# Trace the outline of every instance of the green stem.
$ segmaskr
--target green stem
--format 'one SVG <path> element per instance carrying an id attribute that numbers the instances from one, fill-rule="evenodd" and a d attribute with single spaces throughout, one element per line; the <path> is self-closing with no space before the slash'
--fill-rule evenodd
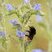
<path id="1" fill-rule="evenodd" d="M 27 47 L 24 43 L 24 52 L 26 52 L 27 51 Z"/>

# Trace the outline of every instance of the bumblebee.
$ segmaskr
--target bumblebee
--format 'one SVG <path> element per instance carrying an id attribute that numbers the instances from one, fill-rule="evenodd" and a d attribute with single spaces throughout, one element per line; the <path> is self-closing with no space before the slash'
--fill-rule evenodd
<path id="1" fill-rule="evenodd" d="M 26 36 L 28 41 L 31 42 L 33 39 L 34 35 L 36 35 L 36 29 L 32 26 L 30 27 L 29 25 L 29 30 L 26 30 L 27 33 L 28 31 L 28 35 L 24 35 Z"/>

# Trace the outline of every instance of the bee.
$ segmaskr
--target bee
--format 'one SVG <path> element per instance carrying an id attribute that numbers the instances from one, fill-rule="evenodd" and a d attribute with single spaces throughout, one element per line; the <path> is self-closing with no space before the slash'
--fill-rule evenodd
<path id="1" fill-rule="evenodd" d="M 29 30 L 26 30 L 27 33 L 28 31 L 28 35 L 24 35 L 28 38 L 26 39 L 31 42 L 33 39 L 34 35 L 36 35 L 36 29 L 32 26 L 30 27 L 29 25 Z"/>

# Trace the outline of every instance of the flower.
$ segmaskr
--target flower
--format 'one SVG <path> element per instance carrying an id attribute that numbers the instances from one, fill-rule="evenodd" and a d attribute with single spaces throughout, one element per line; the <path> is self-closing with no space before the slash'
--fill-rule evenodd
<path id="1" fill-rule="evenodd" d="M 4 31 L 0 31 L 0 36 L 5 37 L 5 32 Z"/>
<path id="2" fill-rule="evenodd" d="M 38 22 L 42 22 L 43 20 L 42 16 L 38 15 L 36 15 L 36 21 Z"/>
<path id="3" fill-rule="evenodd" d="M 17 23 L 18 25 L 18 22 L 16 18 L 8 21 L 14 26 L 16 26 Z"/>
<path id="4" fill-rule="evenodd" d="M 9 11 L 14 10 L 13 6 L 11 4 L 7 4 L 5 5 L 7 10 Z"/>
<path id="5" fill-rule="evenodd" d="M 33 49 L 32 52 L 45 52 L 41 49 Z"/>
<path id="6" fill-rule="evenodd" d="M 29 3 L 31 1 L 29 0 L 24 0 L 24 3 Z"/>
<path id="7" fill-rule="evenodd" d="M 19 38 L 23 38 L 25 35 L 25 33 L 20 31 L 21 30 L 17 30 L 16 33 L 16 34 Z"/>
<path id="8" fill-rule="evenodd" d="M 33 7 L 34 10 L 40 10 L 41 8 L 41 4 L 35 4 Z"/>

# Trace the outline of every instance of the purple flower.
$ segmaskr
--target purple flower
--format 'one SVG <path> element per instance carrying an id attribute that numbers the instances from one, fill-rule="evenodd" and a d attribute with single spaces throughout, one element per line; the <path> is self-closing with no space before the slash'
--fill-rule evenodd
<path id="1" fill-rule="evenodd" d="M 35 10 L 41 10 L 41 4 L 35 4 L 33 8 Z"/>
<path id="2" fill-rule="evenodd" d="M 0 36 L 5 37 L 5 32 L 1 31 L 0 32 Z"/>
<path id="3" fill-rule="evenodd" d="M 17 30 L 16 33 L 16 34 L 19 38 L 23 38 L 25 35 L 25 33 L 20 31 L 21 30 Z"/>
<path id="4" fill-rule="evenodd" d="M 16 18 L 8 21 L 10 22 L 10 23 L 15 26 L 17 23 L 18 25 L 18 22 Z"/>
<path id="5" fill-rule="evenodd" d="M 29 0 L 24 0 L 24 3 L 29 3 L 31 1 Z"/>
<path id="6" fill-rule="evenodd" d="M 41 49 L 33 49 L 32 52 L 43 52 L 43 50 Z"/>
<path id="7" fill-rule="evenodd" d="M 36 15 L 36 21 L 38 22 L 42 22 L 43 20 L 42 16 L 38 15 Z"/>
<path id="8" fill-rule="evenodd" d="M 5 5 L 7 10 L 9 11 L 14 10 L 13 6 L 11 4 L 7 4 Z"/>

